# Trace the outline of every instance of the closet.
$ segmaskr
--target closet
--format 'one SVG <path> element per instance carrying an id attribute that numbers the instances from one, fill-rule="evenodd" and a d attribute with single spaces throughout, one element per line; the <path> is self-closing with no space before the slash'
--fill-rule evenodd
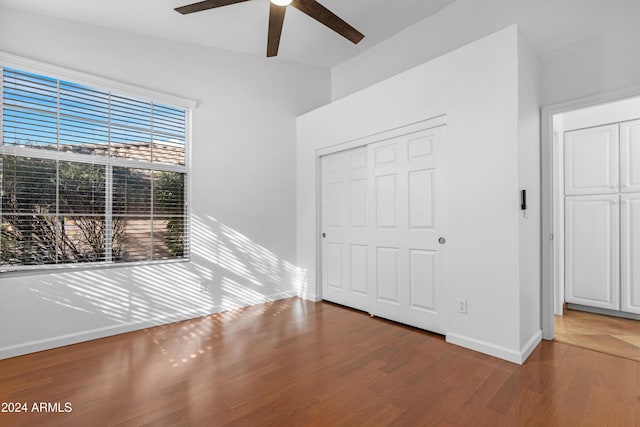
<path id="1" fill-rule="evenodd" d="M 636 120 L 565 132 L 564 142 L 565 255 L 565 299 L 567 303 L 618 311 L 640 314 L 640 120 Z"/>
<path id="2" fill-rule="evenodd" d="M 445 143 L 442 137 L 444 125 L 374 142 L 367 145 L 326 155 L 321 158 L 322 289 L 323 299 L 365 311 L 370 314 L 439 333 L 445 332 L 442 310 L 443 293 L 445 289 L 446 195 L 445 173 L 446 169 Z"/>

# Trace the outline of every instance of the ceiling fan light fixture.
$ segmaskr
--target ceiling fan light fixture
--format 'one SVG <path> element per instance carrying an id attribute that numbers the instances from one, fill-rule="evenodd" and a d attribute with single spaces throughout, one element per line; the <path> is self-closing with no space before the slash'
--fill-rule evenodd
<path id="1" fill-rule="evenodd" d="M 287 9 L 286 6 L 290 5 L 322 24 L 353 43 L 357 44 L 364 38 L 363 34 L 322 5 L 316 0 L 270 0 L 268 30 L 267 51 L 265 56 L 270 57 L 277 56 L 278 52 L 285 14 Z M 245 2 L 250 0 L 201 0 L 195 3 L 176 8 L 175 11 L 184 15 Z"/>

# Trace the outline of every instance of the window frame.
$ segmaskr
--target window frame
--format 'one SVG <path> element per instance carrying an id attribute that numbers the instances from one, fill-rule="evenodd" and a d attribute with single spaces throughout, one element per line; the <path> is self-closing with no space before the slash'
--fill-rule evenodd
<path id="1" fill-rule="evenodd" d="M 118 167 L 182 173 L 185 175 L 184 205 L 185 219 L 184 229 L 185 241 L 184 253 L 182 257 L 151 260 L 116 262 L 105 257 L 104 261 L 91 262 L 27 265 L 0 265 L 0 275 L 44 273 L 62 270 L 80 270 L 110 268 L 117 268 L 191 261 L 191 162 L 192 114 L 197 105 L 196 101 L 181 97 L 58 66 L 53 65 L 0 51 L 0 78 L 3 74 L 3 68 L 7 67 L 97 89 L 116 93 L 120 95 L 150 102 L 181 108 L 185 110 L 185 124 L 184 165 L 153 162 L 153 157 L 147 161 L 97 155 L 82 154 L 27 147 L 5 146 L 0 138 L 0 155 L 27 157 L 79 163 L 102 165 L 108 170 Z M 108 197 L 108 207 L 105 211 L 105 218 L 113 216 L 111 211 L 112 197 Z M 0 130 L 4 129 L 3 114 L 0 113 Z M 0 89 L 0 105 L 3 105 L 3 91 Z M 106 183 L 111 191 L 111 177 Z M 112 242 L 104 242 L 110 247 Z"/>

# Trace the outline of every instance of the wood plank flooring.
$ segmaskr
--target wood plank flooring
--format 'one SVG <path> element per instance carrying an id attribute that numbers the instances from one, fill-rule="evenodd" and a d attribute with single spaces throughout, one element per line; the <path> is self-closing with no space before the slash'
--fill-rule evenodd
<path id="1" fill-rule="evenodd" d="M 0 361 L 0 402 L 71 402 L 72 413 L 0 413 L 1 426 L 134 426 L 145 425 L 170 426 L 512 426 L 627 426 L 640 425 L 640 363 L 560 343 L 543 342 L 522 367 L 446 343 L 443 337 L 374 318 L 356 311 L 326 303 L 312 303 L 295 298 Z"/>
<path id="2" fill-rule="evenodd" d="M 561 342 L 579 346 L 588 349 L 626 358 L 640 362 L 640 321 L 596 314 L 574 310 L 564 309 L 564 316 L 555 316 L 555 340 Z"/>

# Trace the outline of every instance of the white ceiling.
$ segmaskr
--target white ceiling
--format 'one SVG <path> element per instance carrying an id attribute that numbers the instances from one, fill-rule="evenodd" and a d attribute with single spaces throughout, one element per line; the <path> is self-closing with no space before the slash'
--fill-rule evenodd
<path id="1" fill-rule="evenodd" d="M 269 0 L 254 0 L 182 16 L 173 8 L 196 2 L 196 0 L 0 0 L 0 5 L 38 14 L 58 17 L 84 23 L 157 37 L 264 56 L 266 49 L 269 8 Z M 355 45 L 293 7 L 287 9 L 278 58 L 282 60 L 325 67 L 332 67 L 356 55 L 407 27 L 433 14 L 455 0 L 319 0 L 322 4 L 364 34 L 366 39 Z"/>

